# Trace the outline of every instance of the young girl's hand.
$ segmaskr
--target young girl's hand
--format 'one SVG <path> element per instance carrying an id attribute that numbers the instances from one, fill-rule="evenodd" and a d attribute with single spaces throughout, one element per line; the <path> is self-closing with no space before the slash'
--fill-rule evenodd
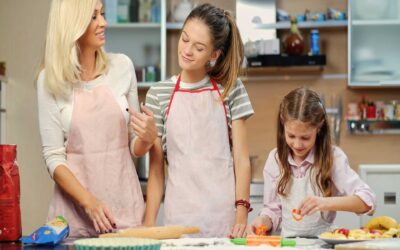
<path id="1" fill-rule="evenodd" d="M 328 200 L 326 197 L 310 196 L 309 196 L 302 201 L 298 209 L 299 210 L 301 215 L 310 215 L 316 212 L 321 211 L 327 211 L 328 209 Z"/>
<path id="2" fill-rule="evenodd" d="M 247 235 L 253 235 L 257 234 L 257 228 L 263 228 L 263 232 L 264 230 L 267 232 L 271 230 L 272 225 L 271 221 L 268 217 L 264 216 L 259 216 L 253 220 L 251 224 L 247 226 L 246 231 Z"/>

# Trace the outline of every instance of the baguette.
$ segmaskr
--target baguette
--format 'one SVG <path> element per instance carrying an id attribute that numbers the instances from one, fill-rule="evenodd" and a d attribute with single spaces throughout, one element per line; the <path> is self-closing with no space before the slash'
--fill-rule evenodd
<path id="1" fill-rule="evenodd" d="M 184 234 L 195 234 L 200 232 L 200 229 L 196 227 L 172 226 L 161 226 L 159 227 L 142 227 L 136 228 L 120 229 L 117 233 L 113 233 L 103 234 L 99 235 L 100 238 L 121 237 L 135 237 L 139 238 L 160 239 L 175 239 L 179 238 Z"/>

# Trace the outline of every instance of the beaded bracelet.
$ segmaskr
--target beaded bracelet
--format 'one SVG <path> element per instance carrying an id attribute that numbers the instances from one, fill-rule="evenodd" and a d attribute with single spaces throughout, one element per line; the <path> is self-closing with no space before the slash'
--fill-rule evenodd
<path id="1" fill-rule="evenodd" d="M 248 212 L 250 212 L 254 209 L 250 206 L 252 205 L 247 201 L 242 199 L 235 201 L 235 207 L 236 207 L 240 205 L 245 207 L 246 209 L 247 207 Z"/>

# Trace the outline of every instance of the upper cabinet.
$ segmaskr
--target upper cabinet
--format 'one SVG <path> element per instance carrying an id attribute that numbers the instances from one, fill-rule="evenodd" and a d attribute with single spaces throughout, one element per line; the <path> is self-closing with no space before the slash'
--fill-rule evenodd
<path id="1" fill-rule="evenodd" d="M 349 23 L 348 46 L 349 46 L 348 61 L 349 86 L 354 87 L 400 87 L 400 50 L 398 49 L 400 42 L 400 0 L 349 0 Z"/>

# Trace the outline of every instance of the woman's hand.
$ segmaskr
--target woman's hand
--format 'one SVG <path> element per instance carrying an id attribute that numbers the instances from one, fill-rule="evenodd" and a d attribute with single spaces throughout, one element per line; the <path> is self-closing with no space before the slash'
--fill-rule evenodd
<path id="1" fill-rule="evenodd" d="M 142 113 L 136 111 L 132 109 L 129 109 L 130 117 L 130 125 L 135 133 L 141 140 L 149 145 L 152 145 L 157 137 L 157 131 L 156 124 L 155 122 L 153 113 L 146 107 L 141 102 L 141 107 Z"/>
<path id="2" fill-rule="evenodd" d="M 298 210 L 302 216 L 307 215 L 311 215 L 319 211 L 328 211 L 329 209 L 328 200 L 326 197 L 310 196 L 304 199 L 301 203 L 298 209 Z"/>
<path id="3" fill-rule="evenodd" d="M 87 203 L 83 205 L 84 210 L 90 219 L 93 223 L 93 225 L 97 233 L 109 233 L 113 231 L 113 229 L 116 229 L 116 225 L 115 220 L 110 211 L 104 204 L 93 196 L 91 194 L 91 196 L 87 201 Z"/>

